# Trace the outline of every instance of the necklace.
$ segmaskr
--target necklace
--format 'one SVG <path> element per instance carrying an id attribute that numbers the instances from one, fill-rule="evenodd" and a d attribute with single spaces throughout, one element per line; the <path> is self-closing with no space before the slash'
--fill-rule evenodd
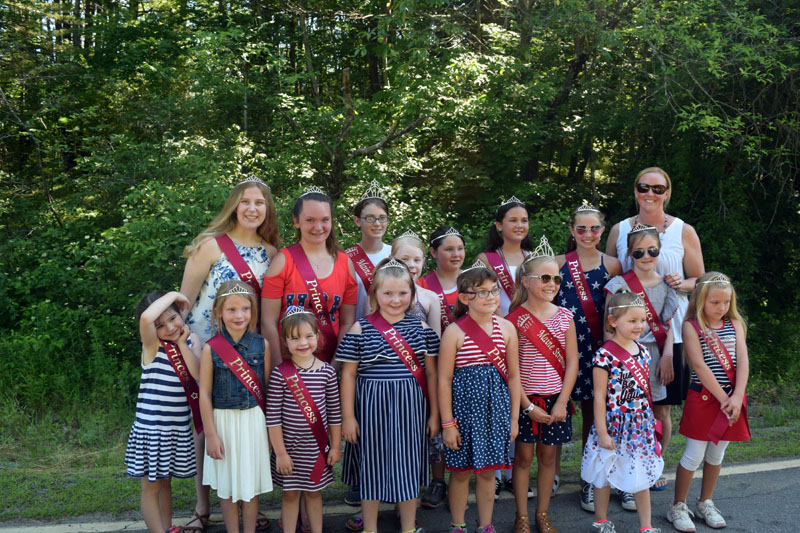
<path id="1" fill-rule="evenodd" d="M 309 370 L 314 367 L 315 362 L 315 358 L 313 357 L 312 356 L 311 364 L 307 367 L 303 367 L 298 364 L 292 358 L 292 362 L 296 368 L 296 369 L 301 370 Z"/>
<path id="2" fill-rule="evenodd" d="M 661 233 L 662 237 L 666 233 L 668 220 L 668 216 L 665 214 L 664 220 Z M 634 226 L 638 225 L 639 223 L 639 215 L 637 214 L 634 221 Z"/>

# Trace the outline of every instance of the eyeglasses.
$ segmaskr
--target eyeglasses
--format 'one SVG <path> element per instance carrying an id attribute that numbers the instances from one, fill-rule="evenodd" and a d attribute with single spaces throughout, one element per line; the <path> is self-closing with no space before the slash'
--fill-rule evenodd
<path id="1" fill-rule="evenodd" d="M 647 253 L 649 256 L 654 258 L 659 256 L 661 250 L 657 247 L 650 247 L 646 249 L 639 248 L 632 250 L 631 255 L 635 260 L 641 259 Z"/>
<path id="2" fill-rule="evenodd" d="M 652 190 L 653 193 L 657 195 L 663 195 L 668 189 L 668 187 L 664 185 L 652 185 L 644 183 L 637 183 L 636 186 L 637 191 L 642 194 L 646 194 L 647 192 Z"/>
<path id="3" fill-rule="evenodd" d="M 575 232 L 579 235 L 584 235 L 588 229 L 595 235 L 599 234 L 604 227 L 601 225 L 593 225 L 587 228 L 587 226 L 583 225 L 574 226 Z"/>
<path id="4" fill-rule="evenodd" d="M 494 289 L 490 290 L 468 291 L 464 291 L 463 294 L 473 295 L 468 299 L 473 300 L 477 297 L 478 298 L 485 299 L 491 296 L 498 296 L 500 292 L 500 287 L 495 287 Z"/>
<path id="5" fill-rule="evenodd" d="M 548 274 L 542 275 L 526 275 L 525 277 L 535 278 L 539 278 L 542 283 L 545 284 L 549 283 L 551 280 L 557 285 L 561 284 L 563 278 L 559 275 L 554 275 L 552 276 Z"/>
<path id="6" fill-rule="evenodd" d="M 388 221 L 388 216 L 382 215 L 377 217 L 372 215 L 366 215 L 368 216 L 359 217 L 367 223 L 370 224 L 374 224 L 377 222 L 381 224 L 386 224 Z"/>

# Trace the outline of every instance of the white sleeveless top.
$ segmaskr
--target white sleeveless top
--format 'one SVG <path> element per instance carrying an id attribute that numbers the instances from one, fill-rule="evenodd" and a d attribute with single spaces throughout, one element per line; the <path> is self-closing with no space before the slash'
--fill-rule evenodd
<path id="1" fill-rule="evenodd" d="M 656 270 L 661 275 L 677 272 L 685 279 L 685 273 L 683 268 L 684 250 L 682 242 L 682 233 L 685 223 L 680 219 L 676 217 L 663 233 L 659 232 L 661 247 Z M 627 238 L 632 227 L 628 218 L 619 223 L 619 234 L 616 243 L 617 256 L 623 266 L 623 272 L 627 272 L 633 268 L 632 258 L 628 257 Z M 675 343 L 682 343 L 682 324 L 688 308 L 688 293 L 678 292 L 678 308 L 672 319 L 671 325 Z"/>

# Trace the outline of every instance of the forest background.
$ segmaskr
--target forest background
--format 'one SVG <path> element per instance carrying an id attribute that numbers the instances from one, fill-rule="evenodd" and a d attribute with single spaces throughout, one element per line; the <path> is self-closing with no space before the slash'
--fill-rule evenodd
<path id="1" fill-rule="evenodd" d="M 182 249 L 214 216 L 233 184 L 252 174 L 270 183 L 278 206 L 283 243 L 293 242 L 290 206 L 302 189 L 316 183 L 337 199 L 336 228 L 344 245 L 358 238 L 348 216 L 366 184 L 375 178 L 387 188 L 391 208 L 390 237 L 410 228 L 426 237 L 439 223 L 452 223 L 467 235 L 468 262 L 480 251 L 497 204 L 514 193 L 531 207 L 531 237 L 547 234 L 557 251 L 564 250 L 569 213 L 584 200 L 601 207 L 611 224 L 636 212 L 631 186 L 637 171 L 651 165 L 665 168 L 675 185 L 668 211 L 694 225 L 702 242 L 706 268 L 722 270 L 733 278 L 750 325 L 749 340 L 754 374 L 770 384 L 797 383 L 800 373 L 799 211 L 797 173 L 800 151 L 800 0 L 546 0 L 390 0 L 386 2 L 311 0 L 0 0 L 0 230 L 6 236 L 0 243 L 0 448 L 5 464 L 31 435 L 46 435 L 67 445 L 101 448 L 110 440 L 123 441 L 131 420 L 140 371 L 134 304 L 149 290 L 178 288 L 183 268 Z"/>

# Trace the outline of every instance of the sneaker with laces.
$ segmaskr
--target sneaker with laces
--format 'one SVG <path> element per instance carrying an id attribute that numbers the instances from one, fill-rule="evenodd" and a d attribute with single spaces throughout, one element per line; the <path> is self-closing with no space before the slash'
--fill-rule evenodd
<path id="1" fill-rule="evenodd" d="M 467 533 L 466 524 L 452 524 L 451 522 L 450 527 L 450 533 Z"/>
<path id="2" fill-rule="evenodd" d="M 580 500 L 581 508 L 586 511 L 590 512 L 594 512 L 595 510 L 593 485 L 590 483 L 586 483 L 582 488 L 580 494 Z"/>
<path id="3" fill-rule="evenodd" d="M 447 490 L 447 486 L 443 480 L 434 479 L 429 486 L 427 491 L 422 495 L 420 504 L 423 507 L 431 509 L 438 507 L 445 501 Z"/>
<path id="4" fill-rule="evenodd" d="M 718 529 L 726 527 L 726 522 L 711 499 L 708 499 L 704 501 L 698 501 L 695 512 L 696 516 L 703 519 L 710 528 Z"/>
<path id="5" fill-rule="evenodd" d="M 640 530 L 640 533 L 662 533 L 662 530 L 659 528 L 650 528 L 648 529 Z"/>
<path id="6" fill-rule="evenodd" d="M 679 502 L 670 506 L 667 515 L 667 519 L 673 526 L 676 530 L 685 533 L 691 533 L 697 531 L 691 517 L 695 515 L 688 508 L 685 502 Z"/>
<path id="7" fill-rule="evenodd" d="M 621 505 L 624 510 L 631 511 L 636 511 L 637 508 L 633 494 L 625 491 L 617 490 L 617 494 L 620 496 Z"/>
<path id="8" fill-rule="evenodd" d="M 495 478 L 495 500 L 497 500 L 498 499 L 503 486 L 502 481 L 499 479 Z"/>
<path id="9" fill-rule="evenodd" d="M 602 522 L 593 522 L 592 525 L 593 529 L 599 533 L 616 533 L 615 527 L 612 521 L 606 520 Z"/>
<path id="10" fill-rule="evenodd" d="M 482 527 L 483 528 L 479 527 L 477 529 L 477 533 L 496 533 L 496 532 L 492 524 L 489 524 L 489 525 Z"/>

